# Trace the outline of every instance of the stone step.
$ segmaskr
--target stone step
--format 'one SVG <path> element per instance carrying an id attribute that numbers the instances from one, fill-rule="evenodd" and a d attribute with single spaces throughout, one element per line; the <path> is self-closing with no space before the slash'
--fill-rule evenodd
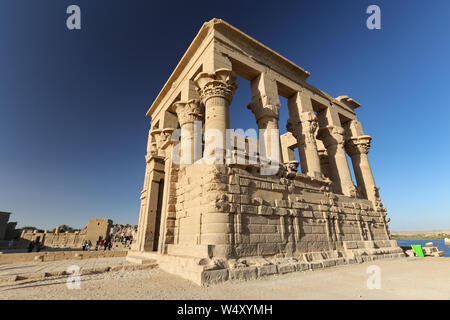
<path id="1" fill-rule="evenodd" d="M 156 260 L 155 259 L 151 259 L 143 257 L 135 256 L 127 256 L 126 259 L 126 261 L 137 264 L 156 264 Z"/>

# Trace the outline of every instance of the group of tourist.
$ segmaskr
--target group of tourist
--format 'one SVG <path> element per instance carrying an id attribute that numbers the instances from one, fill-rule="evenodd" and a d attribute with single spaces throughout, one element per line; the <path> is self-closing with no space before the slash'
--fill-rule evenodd
<path id="1" fill-rule="evenodd" d="M 40 241 L 36 240 L 32 241 L 31 240 L 29 244 L 28 245 L 27 250 L 28 252 L 32 252 L 34 248 L 36 248 L 36 252 L 39 252 L 41 250 L 41 246 Z"/>
<path id="2" fill-rule="evenodd" d="M 90 240 L 84 240 L 82 244 L 82 249 L 84 252 L 87 248 L 88 251 L 91 251 L 92 243 Z"/>
<path id="3" fill-rule="evenodd" d="M 112 244 L 111 240 L 106 239 L 108 240 L 99 239 L 96 243 L 95 247 L 95 251 L 101 250 L 103 248 L 104 251 L 109 250 L 111 250 L 112 246 Z M 82 250 L 84 251 L 86 250 L 91 251 L 92 246 L 92 242 L 89 240 L 84 240 L 82 244 Z"/>

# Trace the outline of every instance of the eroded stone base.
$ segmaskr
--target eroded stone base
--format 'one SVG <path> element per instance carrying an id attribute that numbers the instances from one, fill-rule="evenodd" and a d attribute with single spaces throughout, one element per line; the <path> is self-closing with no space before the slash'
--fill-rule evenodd
<path id="1" fill-rule="evenodd" d="M 405 254 L 401 248 L 397 246 L 396 241 L 388 240 L 384 241 L 348 241 L 343 243 L 344 250 L 339 250 L 303 253 L 292 257 L 283 257 L 279 255 L 268 257 L 253 257 L 234 259 L 215 259 L 174 255 L 163 255 L 152 252 L 129 252 L 127 260 L 134 263 L 138 258 L 143 259 L 156 260 L 160 268 L 165 271 L 182 277 L 199 285 L 209 285 L 231 280 L 252 280 L 277 274 L 283 274 L 324 268 L 365 262 L 383 259 L 404 258 Z"/>

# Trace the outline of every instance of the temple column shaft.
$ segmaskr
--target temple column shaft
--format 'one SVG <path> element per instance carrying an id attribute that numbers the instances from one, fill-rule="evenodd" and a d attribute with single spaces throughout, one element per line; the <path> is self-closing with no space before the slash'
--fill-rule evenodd
<path id="1" fill-rule="evenodd" d="M 211 73 L 203 72 L 198 75 L 197 76 L 194 81 L 198 88 L 201 99 L 205 107 L 205 151 L 209 146 L 209 144 L 214 143 L 215 147 L 224 150 L 226 145 L 226 129 L 228 129 L 230 124 L 229 107 L 231 103 L 234 92 L 237 88 L 235 75 L 230 69 L 220 69 Z M 211 134 L 216 134 L 216 133 L 221 135 L 223 141 L 212 141 Z"/>
<path id="2" fill-rule="evenodd" d="M 316 117 L 313 112 L 305 112 L 300 115 L 301 126 L 302 132 L 302 138 L 300 143 L 299 150 L 301 149 L 306 163 L 306 173 L 311 176 L 314 176 L 321 173 L 320 161 L 316 142 L 315 137 L 316 130 L 318 126 L 318 121 Z"/>
<path id="3" fill-rule="evenodd" d="M 160 143 L 157 147 L 163 150 L 164 158 L 164 185 L 162 197 L 160 222 L 159 231 L 158 247 L 157 249 L 159 253 L 164 253 L 167 244 L 173 243 L 174 236 L 175 214 L 175 210 L 169 210 L 170 207 L 168 199 L 174 195 L 170 192 L 173 182 L 174 184 L 173 168 L 175 165 L 172 160 L 172 154 L 174 143 L 171 138 L 174 128 L 164 128 L 160 136 Z"/>
<path id="4" fill-rule="evenodd" d="M 156 143 L 154 142 L 155 138 L 155 134 L 159 134 L 162 130 L 154 129 L 149 132 L 146 160 L 146 171 L 143 188 L 140 199 L 141 200 L 141 204 L 137 234 L 136 240 L 133 243 L 133 250 L 142 251 L 152 251 L 154 248 L 156 221 L 157 205 L 157 201 L 159 190 L 159 183 L 164 177 L 164 161 L 163 157 L 157 155 Z"/>
<path id="5" fill-rule="evenodd" d="M 333 185 L 336 192 L 352 197 L 356 196 L 356 189 L 353 183 L 344 148 L 344 129 L 341 127 L 339 117 L 332 107 L 327 108 L 329 109 L 324 110 L 325 114 L 325 120 L 322 116 L 322 122 L 325 122 L 325 126 L 320 128 L 318 134 L 318 138 L 322 140 L 328 154 L 331 179 L 333 181 Z"/>
<path id="6" fill-rule="evenodd" d="M 181 129 L 181 165 L 191 164 L 197 161 L 201 157 L 201 153 L 197 156 L 195 152 L 197 148 L 196 144 L 202 144 L 198 140 L 195 134 L 195 121 L 202 121 L 204 112 L 199 100 L 194 99 L 187 101 L 179 101 L 174 103 L 172 107 L 177 114 Z"/>
<path id="7" fill-rule="evenodd" d="M 366 135 L 354 138 L 350 138 L 346 143 L 346 148 L 349 155 L 351 159 L 358 187 L 360 191 L 362 197 L 370 200 L 375 203 L 376 199 L 376 187 L 371 168 L 369 162 L 367 154 L 369 152 L 370 146 L 371 137 Z"/>
<path id="8" fill-rule="evenodd" d="M 375 198 L 373 190 L 375 186 L 375 183 L 368 159 L 367 154 L 362 153 L 360 154 L 356 154 L 351 157 L 356 178 L 358 186 L 360 186 L 360 191 L 361 189 L 362 196 L 372 201 L 375 201 Z"/>
<path id="9" fill-rule="evenodd" d="M 364 135 L 361 125 L 358 120 L 351 120 L 344 125 L 346 133 L 347 139 L 345 146 L 347 152 L 351 159 L 357 183 L 361 196 L 375 203 L 377 199 L 377 192 L 375 183 L 367 155 L 370 149 L 371 137 L 367 135 Z"/>
<path id="10" fill-rule="evenodd" d="M 223 164 L 226 156 L 222 151 L 226 148 L 226 131 L 229 127 L 229 106 L 231 103 L 233 94 L 237 87 L 235 74 L 229 69 L 219 69 L 212 73 L 204 72 L 199 74 L 194 81 L 198 87 L 200 96 L 205 108 L 205 150 L 204 159 L 208 159 L 211 156 L 206 153 L 211 151 L 211 145 L 215 151 L 221 151 Z M 200 244 L 205 245 L 214 245 L 214 256 L 226 258 L 231 256 L 232 252 L 232 237 L 233 217 L 230 213 L 222 212 L 215 207 L 206 210 L 201 216 L 201 227 Z M 221 164 L 215 163 L 206 168 L 214 173 Z M 221 135 L 221 141 L 211 141 L 211 137 L 217 134 Z M 218 154 L 214 156 L 218 161 Z"/>
<path id="11" fill-rule="evenodd" d="M 344 149 L 343 143 L 337 142 L 333 142 L 325 145 L 327 149 L 329 160 L 330 169 L 333 181 L 338 185 L 338 191 L 346 195 L 351 196 L 349 186 L 352 186 L 353 184 L 349 170 L 347 161 Z"/>
<path id="12" fill-rule="evenodd" d="M 331 179 L 330 173 L 329 162 L 328 153 L 321 140 L 316 140 L 318 150 L 318 154 L 320 162 L 321 172 L 324 176 Z"/>
<path id="13" fill-rule="evenodd" d="M 252 100 L 248 105 L 248 107 L 253 113 L 257 122 L 259 130 L 263 130 L 263 137 L 260 136 L 260 144 L 263 150 L 260 149 L 260 154 L 271 160 L 279 163 L 283 163 L 278 123 L 280 103 L 278 95 L 278 90 L 276 82 L 266 71 L 251 81 L 251 86 Z"/>
<path id="14" fill-rule="evenodd" d="M 288 130 L 291 131 L 297 140 L 302 173 L 308 174 L 310 176 L 321 176 L 321 168 L 315 136 L 318 125 L 318 120 L 313 111 L 311 100 L 308 96 L 303 95 L 299 92 L 288 100 L 288 105 L 290 117 L 288 124 Z"/>

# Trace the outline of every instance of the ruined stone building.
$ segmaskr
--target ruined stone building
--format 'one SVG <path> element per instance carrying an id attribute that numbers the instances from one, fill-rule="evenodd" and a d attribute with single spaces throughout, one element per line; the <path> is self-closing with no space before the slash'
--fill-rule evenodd
<path id="1" fill-rule="evenodd" d="M 154 258 L 162 268 L 199 283 L 222 281 L 229 279 L 252 278 L 271 274 L 305 270 L 403 255 L 402 251 L 390 237 L 386 210 L 382 205 L 367 156 L 372 138 L 365 134 L 355 112 L 361 105 L 349 96 L 333 97 L 307 83 L 310 73 L 222 20 L 214 19 L 204 24 L 147 112 L 152 121 L 148 139 L 144 185 L 140 198 L 141 204 L 137 238 L 127 260 L 143 263 Z M 258 129 L 277 129 L 285 125 L 289 132 L 279 137 L 263 136 L 263 145 L 271 156 L 270 145 L 276 142 L 282 147 L 277 160 L 269 156 L 270 162 L 280 163 L 275 175 L 261 174 L 267 159 L 259 152 L 254 163 L 248 147 L 250 139 L 245 139 L 245 147 L 233 148 L 230 161 L 209 164 L 201 160 L 211 141 L 206 136 L 204 142 L 195 135 L 196 121 L 202 124 L 201 130 L 220 132 L 225 136 L 230 124 L 230 114 L 245 106 L 232 105 L 235 90 L 251 90 L 251 99 L 248 103 Z M 288 99 L 289 123 L 279 123 L 280 96 Z M 190 146 L 182 155 L 196 162 L 191 164 L 173 162 L 179 143 Z M 249 82 L 248 88 L 236 88 L 237 75 Z M 176 128 L 182 128 L 181 140 L 171 137 Z M 224 140 L 213 155 L 227 155 L 218 151 L 226 148 Z M 347 156 L 351 159 L 356 185 L 352 178 Z M 295 161 L 294 150 L 298 149 L 300 160 Z"/>
<path id="2" fill-rule="evenodd" d="M 71 232 L 60 232 L 59 227 L 56 228 L 54 233 L 47 230 L 43 232 L 38 232 L 38 230 L 23 230 L 20 237 L 18 246 L 26 247 L 27 243 L 36 241 L 49 248 L 81 248 L 83 241 L 88 240 L 95 246 L 96 242 L 100 239 L 104 240 L 109 237 L 112 225 L 112 220 L 108 219 L 98 219 L 95 218 L 88 221 L 88 226 L 79 231 Z"/>
<path id="3" fill-rule="evenodd" d="M 7 212 L 0 212 L 0 240 L 4 240 L 5 238 L 7 227 L 9 219 L 11 213 Z"/>
<path id="4" fill-rule="evenodd" d="M 17 222 L 9 222 L 10 217 L 11 213 L 10 212 L 6 212 L 0 211 L 0 247 L 1 247 L 5 244 L 1 241 L 8 241 L 16 238 L 20 235 L 18 230 L 16 230 Z"/>
<path id="5" fill-rule="evenodd" d="M 111 235 L 113 235 L 119 237 L 131 237 L 133 240 L 136 236 L 137 232 L 137 225 L 130 225 L 128 224 L 124 225 L 118 224 L 114 224 L 111 229 Z"/>

